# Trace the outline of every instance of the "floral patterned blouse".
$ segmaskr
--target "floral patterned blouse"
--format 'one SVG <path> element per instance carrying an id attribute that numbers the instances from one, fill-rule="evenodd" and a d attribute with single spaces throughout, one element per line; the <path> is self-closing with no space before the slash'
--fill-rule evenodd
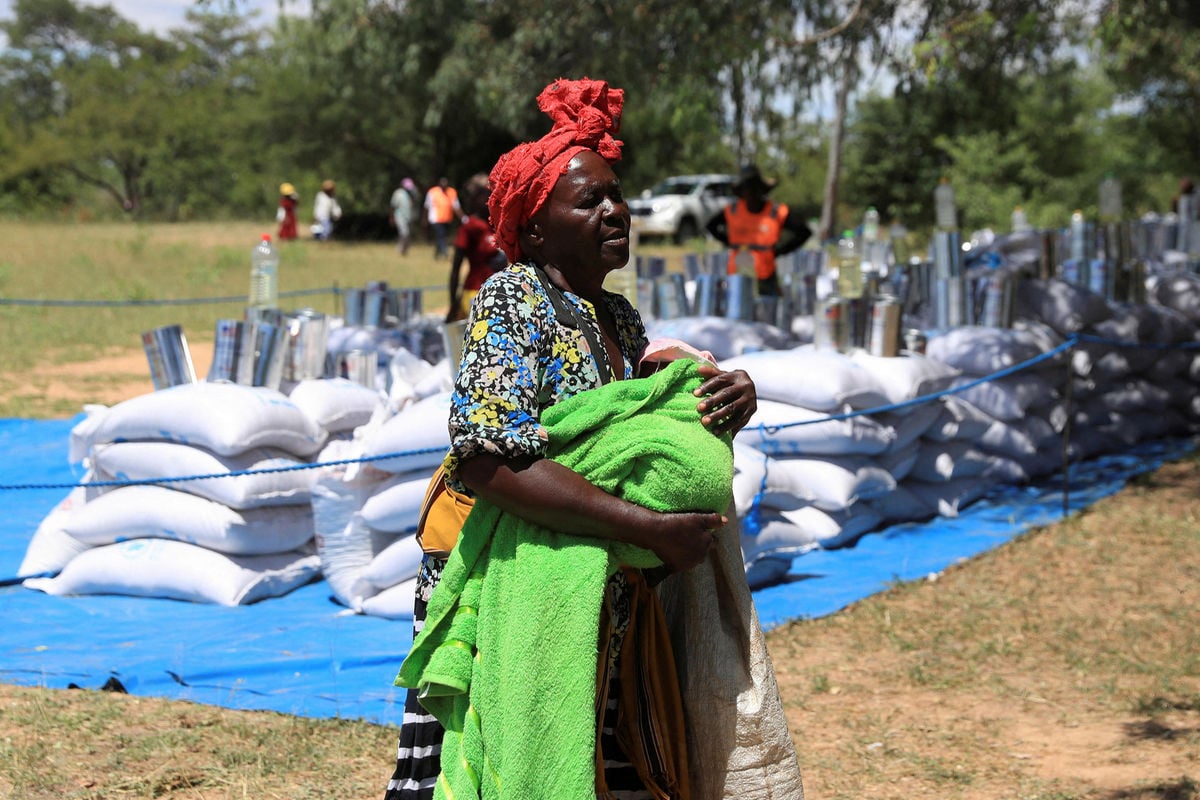
<path id="1" fill-rule="evenodd" d="M 571 322 L 558 319 L 547 292 L 530 264 L 518 263 L 488 279 L 471 304 L 449 420 L 451 447 L 445 461 L 448 483 L 458 491 L 467 491 L 457 478 L 458 461 L 485 452 L 509 458 L 540 455 L 547 446 L 547 435 L 540 423 L 540 411 L 581 391 L 601 386 L 599 368 L 582 333 Z M 646 331 L 638 313 L 623 295 L 605 291 L 604 300 L 615 321 L 624 364 L 624 379 L 632 378 L 647 343 Z M 592 304 L 568 291 L 562 295 L 578 312 L 583 324 L 591 325 L 597 341 L 603 341 Z"/>

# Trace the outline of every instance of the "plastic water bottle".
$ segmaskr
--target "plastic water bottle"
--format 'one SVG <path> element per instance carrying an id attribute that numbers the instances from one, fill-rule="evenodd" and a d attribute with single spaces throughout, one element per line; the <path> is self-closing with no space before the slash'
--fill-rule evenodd
<path id="1" fill-rule="evenodd" d="M 1086 256 L 1085 250 L 1086 234 L 1086 220 L 1081 210 L 1077 209 L 1071 215 L 1069 231 L 1069 259 L 1081 263 Z"/>
<path id="2" fill-rule="evenodd" d="M 877 210 L 873 207 L 868 207 L 864 215 L 862 226 L 862 262 L 871 269 L 877 269 L 881 261 L 878 252 L 880 218 Z"/>
<path id="3" fill-rule="evenodd" d="M 247 307 L 258 309 L 278 307 L 278 276 L 279 252 L 272 246 L 270 234 L 263 233 L 259 244 L 251 252 L 250 286 Z"/>
<path id="4" fill-rule="evenodd" d="M 1121 185 L 1112 173 L 1108 173 L 1101 183 L 1099 189 L 1099 214 L 1102 222 L 1114 222 L 1119 221 L 1122 215 L 1122 204 Z"/>
<path id="5" fill-rule="evenodd" d="M 854 299 L 861 298 L 863 293 L 862 254 L 856 242 L 852 231 L 848 230 L 843 232 L 837 246 L 837 264 L 838 268 L 837 285 L 837 291 L 839 296 L 846 299 Z"/>
<path id="6" fill-rule="evenodd" d="M 1013 233 L 1021 233 L 1030 230 L 1030 226 L 1026 214 L 1021 206 L 1019 205 L 1014 207 L 1011 217 L 1011 229 Z"/>
<path id="7" fill-rule="evenodd" d="M 955 194 L 948 178 L 942 177 L 934 192 L 935 212 L 935 219 L 937 228 L 949 231 L 958 229 L 955 201 Z"/>

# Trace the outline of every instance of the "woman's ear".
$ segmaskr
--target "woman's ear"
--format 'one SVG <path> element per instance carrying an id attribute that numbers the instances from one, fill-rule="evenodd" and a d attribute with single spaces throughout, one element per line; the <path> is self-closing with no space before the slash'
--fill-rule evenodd
<path id="1" fill-rule="evenodd" d="M 521 231 L 519 239 L 520 241 L 522 252 L 531 255 L 539 254 L 544 243 L 544 235 L 540 223 L 533 221 L 529 221 Z"/>

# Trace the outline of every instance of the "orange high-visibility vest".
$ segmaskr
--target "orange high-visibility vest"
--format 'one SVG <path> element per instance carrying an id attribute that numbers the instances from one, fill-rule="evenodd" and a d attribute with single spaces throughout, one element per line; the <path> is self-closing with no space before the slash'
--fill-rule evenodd
<path id="1" fill-rule="evenodd" d="M 724 210 L 730 249 L 727 271 L 730 275 L 737 274 L 736 256 L 739 250 L 749 250 L 753 256 L 756 277 L 761 280 L 768 278 L 775 273 L 777 267 L 772 247 L 778 242 L 789 208 L 785 205 L 768 200 L 759 213 L 751 213 L 741 198 Z"/>
<path id="2" fill-rule="evenodd" d="M 430 192 L 430 196 L 433 214 L 433 221 L 439 223 L 447 223 L 452 222 L 455 216 L 454 205 L 457 198 L 456 190 L 451 186 L 443 190 L 440 186 L 434 186 Z"/>

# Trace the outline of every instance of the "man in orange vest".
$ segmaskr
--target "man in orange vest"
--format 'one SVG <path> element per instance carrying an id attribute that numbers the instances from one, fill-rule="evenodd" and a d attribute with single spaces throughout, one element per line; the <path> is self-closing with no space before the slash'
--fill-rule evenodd
<path id="1" fill-rule="evenodd" d="M 776 258 L 800 248 L 811 235 L 811 230 L 799 215 L 791 215 L 787 205 L 771 201 L 767 196 L 778 182 L 763 177 L 756 165 L 744 165 L 733 188 L 738 199 L 712 218 L 706 226 L 709 233 L 729 248 L 728 275 L 754 271 L 759 296 L 778 296 L 781 292 L 776 270 Z"/>
<path id="2" fill-rule="evenodd" d="M 448 255 L 447 243 L 449 229 L 452 223 L 464 215 L 459 202 L 456 190 L 450 186 L 447 177 L 442 177 L 437 184 L 427 191 L 424 202 L 428 223 L 432 228 L 435 240 L 435 258 L 442 258 Z"/>

